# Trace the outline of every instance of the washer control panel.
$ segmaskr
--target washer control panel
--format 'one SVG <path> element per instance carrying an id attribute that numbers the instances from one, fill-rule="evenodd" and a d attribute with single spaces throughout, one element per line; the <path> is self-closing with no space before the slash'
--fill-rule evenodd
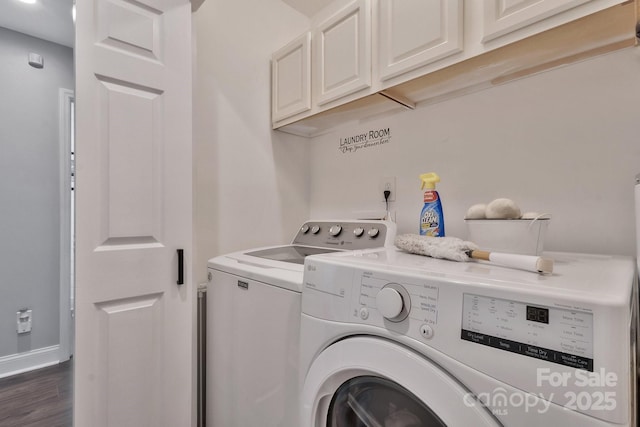
<path id="1" fill-rule="evenodd" d="M 475 343 L 575 368 L 593 371 L 593 313 L 536 305 L 522 302 L 464 293 L 463 298 L 463 307 L 461 339 Z"/>
<path id="2" fill-rule="evenodd" d="M 394 223 L 388 221 L 378 220 L 361 221 L 309 221 L 302 225 L 291 244 L 297 245 L 312 246 L 330 248 L 334 248 L 344 250 L 361 250 L 393 245 L 396 227 Z"/>
<path id="3" fill-rule="evenodd" d="M 354 288 L 360 291 L 353 293 L 351 304 L 353 318 L 359 318 L 365 323 L 375 325 L 385 325 L 388 329 L 424 340 L 430 340 L 435 335 L 435 328 L 438 322 L 439 302 L 439 287 L 425 281 L 407 279 L 403 280 L 394 279 L 371 271 L 365 271 L 354 277 Z M 411 330 L 406 330 L 408 323 Z M 340 290 L 333 289 L 334 293 Z"/>

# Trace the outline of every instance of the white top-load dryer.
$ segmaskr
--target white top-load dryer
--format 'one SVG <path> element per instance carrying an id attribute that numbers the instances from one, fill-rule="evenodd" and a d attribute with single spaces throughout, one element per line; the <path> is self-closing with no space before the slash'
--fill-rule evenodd
<path id="1" fill-rule="evenodd" d="M 301 427 L 408 426 L 494 426 L 519 427 L 559 426 L 592 427 L 635 426 L 637 282 L 635 258 L 563 253 L 548 253 L 556 262 L 553 275 L 544 275 L 473 262 L 454 262 L 413 255 L 392 249 L 312 256 L 306 260 L 302 303 L 301 344 Z"/>
<path id="2" fill-rule="evenodd" d="M 206 416 L 208 427 L 297 427 L 299 410 L 299 345 L 300 305 L 304 258 L 309 255 L 331 252 L 340 252 L 393 245 L 396 229 L 395 224 L 385 221 L 309 221 L 302 226 L 290 245 L 259 248 L 229 254 L 211 259 L 208 264 L 209 278 L 207 293 Z"/>

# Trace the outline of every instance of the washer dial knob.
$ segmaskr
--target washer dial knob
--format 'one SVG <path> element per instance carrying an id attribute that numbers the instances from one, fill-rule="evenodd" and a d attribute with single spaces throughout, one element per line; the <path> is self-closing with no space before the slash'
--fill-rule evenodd
<path id="1" fill-rule="evenodd" d="M 371 228 L 368 232 L 368 236 L 372 238 L 374 238 L 378 236 L 379 234 L 379 229 L 377 228 Z"/>
<path id="2" fill-rule="evenodd" d="M 404 304 L 402 297 L 398 291 L 390 287 L 386 287 L 376 294 L 376 304 L 379 311 L 385 318 L 392 319 L 398 316 L 401 312 Z"/>
<path id="3" fill-rule="evenodd" d="M 364 229 L 362 227 L 358 227 L 354 229 L 353 234 L 357 237 L 361 237 L 364 233 Z"/>
<path id="4" fill-rule="evenodd" d="M 303 234 L 306 234 L 309 230 L 309 226 L 306 224 L 304 224 L 301 228 L 300 232 Z"/>
<path id="5" fill-rule="evenodd" d="M 330 235 L 336 237 L 334 236 L 338 236 L 341 233 L 342 229 L 343 228 L 339 225 L 334 225 L 330 228 L 329 233 Z"/>
<path id="6" fill-rule="evenodd" d="M 314 234 L 318 234 L 320 230 L 320 227 L 317 225 L 315 225 L 311 227 L 311 233 Z"/>
<path id="7" fill-rule="evenodd" d="M 411 307 L 411 301 L 410 296 L 404 287 L 396 283 L 389 283 L 378 292 L 376 296 L 376 307 L 383 317 L 388 320 L 394 322 L 399 322 L 405 319 L 409 314 Z"/>

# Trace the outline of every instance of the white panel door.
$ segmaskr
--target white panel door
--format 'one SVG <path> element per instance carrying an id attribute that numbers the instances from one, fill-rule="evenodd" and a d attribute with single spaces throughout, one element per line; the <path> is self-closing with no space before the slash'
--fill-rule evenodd
<path id="1" fill-rule="evenodd" d="M 384 0 L 380 2 L 379 27 L 379 69 L 380 77 L 383 81 L 416 68 L 420 67 L 461 51 L 463 47 L 463 4 L 462 0 Z"/>
<path id="2" fill-rule="evenodd" d="M 311 109 L 311 33 L 307 32 L 276 52 L 272 56 L 272 122 L 276 122 L 294 115 Z"/>
<path id="3" fill-rule="evenodd" d="M 74 380 L 74 423 L 78 427 L 127 426 L 193 426 L 192 338 L 194 295 L 189 275 L 182 286 L 177 284 L 178 267 L 177 248 L 186 250 L 185 271 L 189 272 L 192 243 L 191 59 L 191 11 L 189 0 L 77 0 L 76 53 L 77 148 L 76 243 L 77 266 L 75 375 Z"/>
<path id="4" fill-rule="evenodd" d="M 318 25 L 313 35 L 314 74 L 313 78 L 317 89 L 317 104 L 321 105 L 371 86 L 371 13 L 369 0 L 356 0 L 325 21 Z"/>
<path id="5" fill-rule="evenodd" d="M 488 41 L 508 33 L 519 29 L 569 9 L 593 0 L 483 0 L 484 12 L 484 22 L 483 41 Z"/>

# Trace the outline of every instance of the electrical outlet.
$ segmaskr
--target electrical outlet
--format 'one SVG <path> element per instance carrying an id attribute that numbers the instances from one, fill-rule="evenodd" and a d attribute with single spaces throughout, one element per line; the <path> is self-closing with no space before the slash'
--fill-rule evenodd
<path id="1" fill-rule="evenodd" d="M 31 332 L 32 326 L 32 310 L 28 309 L 24 309 L 17 312 L 17 319 L 16 317 L 17 325 L 17 333 L 20 334 Z"/>
<path id="2" fill-rule="evenodd" d="M 396 177 L 382 177 L 379 182 L 379 189 L 378 187 L 380 197 L 383 202 L 385 201 L 384 195 L 384 191 L 391 191 L 388 201 L 391 202 L 395 201 L 396 195 Z"/>

